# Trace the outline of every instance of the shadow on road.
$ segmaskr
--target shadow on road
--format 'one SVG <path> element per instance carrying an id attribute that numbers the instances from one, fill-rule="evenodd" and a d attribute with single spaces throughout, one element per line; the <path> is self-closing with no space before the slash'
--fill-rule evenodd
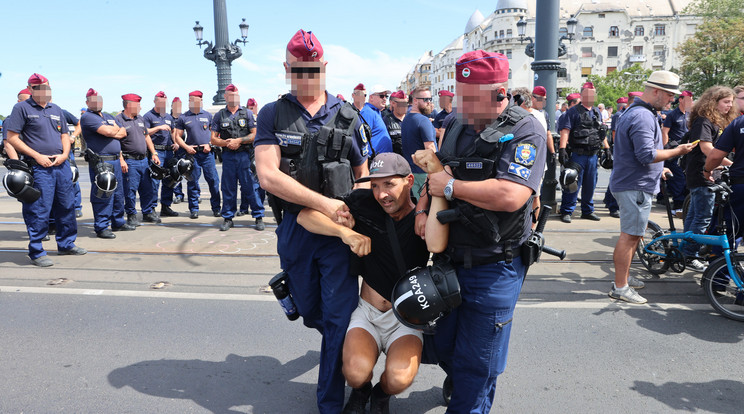
<path id="1" fill-rule="evenodd" d="M 744 383 L 730 380 L 715 380 L 710 382 L 698 383 L 687 382 L 683 383 L 670 382 L 660 385 L 642 381 L 636 381 L 632 389 L 643 395 L 651 397 L 665 404 L 675 411 L 692 412 L 702 411 L 716 413 L 727 413 L 741 412 L 741 397 L 744 393 Z"/>
<path id="2" fill-rule="evenodd" d="M 297 382 L 291 380 L 317 367 L 320 352 L 309 350 L 306 354 L 284 364 L 275 358 L 266 356 L 253 356 L 245 357 L 233 354 L 228 355 L 224 361 L 180 360 L 149 360 L 113 370 L 108 376 L 109 383 L 116 388 L 128 386 L 141 393 L 158 397 L 190 400 L 214 413 L 239 413 L 233 407 L 251 406 L 254 413 L 279 412 L 299 412 L 298 407 L 308 412 L 316 411 L 316 385 Z"/>

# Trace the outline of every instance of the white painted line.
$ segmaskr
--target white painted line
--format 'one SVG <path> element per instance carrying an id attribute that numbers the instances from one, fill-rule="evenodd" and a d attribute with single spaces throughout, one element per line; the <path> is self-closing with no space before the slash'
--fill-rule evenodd
<path id="1" fill-rule="evenodd" d="M 150 298 L 212 300 L 272 302 L 276 300 L 273 295 L 203 293 L 151 291 L 117 290 L 85 289 L 54 287 L 36 287 L 0 286 L 0 293 L 19 293 L 42 294 L 75 295 L 119 297 L 131 297 Z M 671 310 L 711 310 L 710 304 L 702 304 L 650 303 L 642 305 L 634 305 L 616 301 L 607 298 L 603 299 L 584 301 L 552 301 L 538 302 L 533 299 L 523 300 L 517 303 L 517 308 L 530 309 L 601 309 L 612 307 L 623 309 L 642 309 L 666 311 Z"/>

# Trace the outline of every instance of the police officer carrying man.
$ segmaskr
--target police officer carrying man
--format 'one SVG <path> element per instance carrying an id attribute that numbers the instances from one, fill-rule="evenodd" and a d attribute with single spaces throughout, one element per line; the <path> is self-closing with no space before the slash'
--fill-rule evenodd
<path id="1" fill-rule="evenodd" d="M 580 165 L 582 170 L 578 177 L 578 183 L 579 189 L 571 193 L 564 191 L 560 209 L 561 221 L 569 224 L 577 202 L 579 190 L 581 190 L 581 218 L 596 221 L 601 220 L 594 212 L 593 198 L 597 177 L 597 154 L 604 148 L 609 151 L 609 146 L 606 139 L 606 130 L 599 112 L 593 105 L 596 98 L 596 92 L 591 82 L 586 82 L 581 88 L 581 104 L 570 108 L 562 118 L 557 127 L 560 133 L 559 154 L 559 162 L 564 166 L 570 161 Z"/>
<path id="2" fill-rule="evenodd" d="M 179 147 L 173 142 L 171 134 L 174 127 L 173 122 L 173 118 L 166 112 L 167 96 L 163 91 L 159 91 L 154 98 L 154 107 L 142 117 L 155 150 L 163 166 L 167 165 L 168 161 L 174 157 L 174 151 Z M 160 199 L 161 206 L 160 217 L 177 217 L 178 213 L 172 210 L 171 206 L 173 203 L 173 188 L 163 184 Z M 150 203 L 150 211 L 155 211 L 158 201 L 158 192 L 161 180 L 150 178 L 151 185 L 153 189 L 153 193 Z"/>
<path id="3" fill-rule="evenodd" d="M 117 236 L 111 231 L 130 231 L 135 230 L 136 226 L 128 224 L 124 216 L 125 206 L 121 151 L 121 139 L 127 136 L 127 131 L 117 122 L 113 116 L 102 111 L 103 99 L 94 89 L 90 88 L 86 94 L 87 111 L 83 113 L 80 119 L 83 138 L 89 151 L 93 153 L 96 159 L 92 159 L 88 156 L 89 175 L 91 183 L 91 191 L 90 198 L 94 216 L 94 227 L 97 237 L 105 239 L 112 239 Z M 109 164 L 108 168 L 114 175 L 116 182 L 115 189 L 111 192 L 99 192 L 96 179 L 99 171 L 96 166 L 98 162 Z"/>
<path id="4" fill-rule="evenodd" d="M 154 212 L 151 200 L 153 193 L 152 183 L 147 171 L 149 164 L 148 159 L 148 151 L 151 155 L 151 159 L 154 164 L 160 164 L 160 160 L 149 136 L 143 118 L 139 114 L 141 107 L 141 96 L 134 94 L 126 94 L 122 96 L 123 102 L 123 110 L 115 118 L 120 125 L 127 131 L 127 135 L 120 141 L 122 149 L 122 159 L 121 166 L 124 178 L 125 210 L 127 214 L 127 223 L 136 226 L 140 225 L 137 216 L 136 203 L 137 193 L 139 193 L 144 222 L 161 223 L 159 216 Z"/>
<path id="5" fill-rule="evenodd" d="M 335 220 L 344 217 L 348 210 L 343 202 L 334 198 L 352 189 L 352 175 L 358 178 L 368 174 L 363 128 L 355 110 L 325 90 L 325 65 L 322 46 L 313 33 L 299 29 L 287 44 L 285 68 L 287 78 L 291 84 L 291 92 L 264 106 L 259 113 L 255 145 L 257 170 L 263 187 L 284 206 L 284 215 L 277 229 L 277 248 L 283 269 L 287 274 L 288 285 L 305 325 L 318 330 L 323 336 L 320 361 L 317 395 L 318 410 L 322 413 L 338 413 L 342 411 L 344 400 L 344 379 L 341 369 L 343 343 L 350 316 L 357 304 L 359 291 L 357 279 L 349 276 L 349 250 L 339 238 L 312 234 L 298 224 L 296 219 L 302 205 L 314 209 Z M 324 182 L 325 186 L 318 185 L 321 176 L 338 178 Z M 343 151 L 337 152 L 331 149 L 337 143 Z"/>
<path id="6" fill-rule="evenodd" d="M 263 222 L 264 208 L 262 201 L 257 199 L 253 181 L 250 171 L 252 161 L 253 143 L 256 132 L 253 113 L 240 105 L 240 97 L 236 85 L 230 84 L 225 89 L 226 108 L 221 109 L 212 119 L 211 128 L 211 144 L 223 148 L 223 164 L 221 186 L 223 202 L 221 213 L 224 221 L 220 228 L 221 231 L 226 231 L 233 227 L 233 218 L 236 214 L 237 210 L 238 180 L 243 190 L 243 196 L 247 195 L 252 214 L 255 219 L 256 230 L 264 230 L 265 226 Z"/>
<path id="7" fill-rule="evenodd" d="M 545 166 L 546 152 L 546 132 L 538 121 L 525 110 L 510 103 L 506 96 L 509 68 L 507 56 L 476 50 L 460 57 L 455 66 L 456 78 L 457 114 L 448 116 L 444 123 L 445 131 L 440 153 L 447 170 L 427 175 L 430 196 L 446 197 L 458 218 L 449 224 L 449 240 L 446 252 L 455 263 L 463 303 L 448 316 L 438 321 L 435 341 L 440 352 L 440 364 L 448 374 L 453 387 L 448 413 L 489 413 L 493 401 L 497 377 L 505 368 L 513 312 L 529 264 L 521 258 L 522 245 L 530 236 L 532 199 L 539 190 Z M 417 234 L 426 238 L 425 225 L 428 213 L 429 196 L 424 194 L 417 206 Z M 417 160 L 436 156 L 430 148 L 416 153 Z"/>
<path id="8" fill-rule="evenodd" d="M 391 112 L 383 117 L 383 121 L 387 129 L 392 142 L 392 146 L 393 152 L 402 155 L 402 137 L 401 126 L 407 112 L 407 98 L 405 94 L 402 90 L 400 90 L 391 94 L 390 97 Z"/>
<path id="9" fill-rule="evenodd" d="M 179 97 L 175 97 L 172 101 L 171 106 L 171 110 L 167 117 L 167 119 L 171 121 L 172 130 L 171 131 L 171 137 L 173 140 L 173 146 L 174 156 L 175 158 L 175 153 L 179 148 L 178 144 L 175 141 L 175 128 L 176 120 L 182 115 L 182 103 Z M 182 181 L 179 180 L 175 187 L 172 189 L 173 193 L 173 204 L 177 204 L 184 200 L 183 187 Z M 166 166 L 166 160 L 161 163 Z"/>
<path id="10" fill-rule="evenodd" d="M 47 235 L 50 212 L 58 219 L 56 236 L 58 255 L 83 255 L 87 253 L 85 249 L 75 246 L 77 234 L 77 225 L 74 208 L 74 192 L 71 169 L 68 160 L 70 143 L 67 125 L 61 108 L 50 102 L 52 98 L 51 89 L 48 81 L 44 76 L 34 73 L 28 80 L 28 86 L 31 92 L 31 98 L 16 104 L 3 126 L 8 129 L 7 142 L 20 154 L 24 154 L 24 160 L 32 172 L 33 178 L 33 187 L 41 193 L 39 198 L 32 202 L 24 202 L 22 211 L 29 237 L 29 257 L 35 266 L 45 267 L 54 265 L 42 246 L 42 239 Z"/>
<path id="11" fill-rule="evenodd" d="M 193 158 L 194 163 L 191 182 L 190 180 L 187 185 L 190 219 L 197 219 L 199 211 L 199 188 L 198 181 L 203 170 L 210 192 L 210 205 L 214 217 L 221 217 L 220 209 L 221 199 L 219 188 L 219 178 L 210 145 L 211 133 L 209 129 L 212 119 L 212 115 L 202 109 L 202 92 L 197 90 L 189 93 L 189 111 L 181 115 L 176 122 L 175 141 L 185 152 Z M 182 139 L 186 131 L 186 140 Z"/>

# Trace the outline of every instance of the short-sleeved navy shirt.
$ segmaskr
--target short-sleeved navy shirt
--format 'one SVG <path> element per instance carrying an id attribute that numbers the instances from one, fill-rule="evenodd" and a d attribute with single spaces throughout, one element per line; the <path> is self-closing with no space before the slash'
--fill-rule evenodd
<path id="1" fill-rule="evenodd" d="M 436 142 L 436 131 L 432 123 L 426 115 L 414 112 L 410 112 L 405 117 L 401 125 L 401 129 L 403 153 L 402 155 L 408 162 L 411 167 L 413 173 L 425 173 L 422 169 L 413 163 L 411 156 L 417 151 L 425 148 L 424 145 L 425 142 Z"/>
<path id="2" fill-rule="evenodd" d="M 737 117 L 730 125 L 726 127 L 714 146 L 715 148 L 728 153 L 735 149 L 734 159 L 729 171 L 731 177 L 744 178 L 744 115 Z"/>
<path id="3" fill-rule="evenodd" d="M 442 127 L 444 120 L 451 112 L 447 112 L 443 110 L 438 113 L 434 119 L 433 124 L 433 126 L 437 129 L 443 128 Z"/>
<path id="4" fill-rule="evenodd" d="M 77 125 L 79 121 L 79 119 L 73 115 L 73 114 L 68 111 L 63 109 L 63 113 L 65 117 L 66 122 L 70 125 Z"/>
<path id="5" fill-rule="evenodd" d="M 687 156 L 686 171 L 685 169 L 687 188 L 694 188 L 714 185 L 708 180 L 704 178 L 702 170 L 706 162 L 707 157 L 701 150 L 698 144 L 693 149 Z M 697 117 L 691 126 L 690 131 L 690 137 L 691 141 L 699 140 L 702 142 L 710 142 L 715 146 L 721 131 L 720 129 L 706 118 L 702 117 Z"/>
<path id="6" fill-rule="evenodd" d="M 114 138 L 108 137 L 97 132 L 100 127 L 105 125 L 122 127 L 111 114 L 103 112 L 97 113 L 88 109 L 81 117 L 80 121 L 81 125 L 82 134 L 88 148 L 95 153 L 101 155 L 118 155 L 121 150 L 120 140 Z"/>
<path id="7" fill-rule="evenodd" d="M 558 131 L 565 129 L 569 129 L 570 130 L 574 127 L 579 125 L 581 121 L 581 114 L 586 110 L 585 106 L 580 113 L 580 108 L 581 104 L 577 104 L 567 110 L 565 114 L 559 119 L 557 126 Z M 593 120 L 597 118 L 598 111 L 596 107 L 592 107 L 591 109 L 587 110 L 590 114 Z"/>
<path id="8" fill-rule="evenodd" d="M 61 134 L 68 134 L 68 127 L 62 109 L 54 103 L 49 103 L 43 108 L 31 98 L 18 103 L 14 106 L 10 115 L 4 122 L 3 127 L 9 131 L 19 133 L 22 141 L 32 149 L 43 155 L 54 155 L 63 153 Z"/>
<path id="9" fill-rule="evenodd" d="M 294 95 L 289 94 L 285 96 L 291 103 L 299 107 L 302 113 L 302 118 L 306 125 L 308 132 L 312 134 L 318 131 L 341 107 L 345 103 L 326 91 L 326 104 L 321 107 L 315 115 L 311 117 L 307 110 L 302 106 Z M 276 102 L 272 102 L 262 107 L 259 112 L 256 137 L 254 143 L 255 146 L 264 145 L 280 145 L 280 141 L 275 133 L 274 124 L 276 112 Z M 362 123 L 360 119 L 354 129 L 355 131 L 355 139 L 353 143 L 353 147 L 349 155 L 349 159 L 352 166 L 358 166 L 363 164 L 366 160 L 368 150 L 366 140 L 364 136 Z"/>
<path id="10" fill-rule="evenodd" d="M 171 128 L 174 128 L 172 117 L 168 114 L 159 114 L 154 108 L 149 111 L 142 117 L 146 128 L 148 129 L 157 127 L 161 125 L 166 125 Z M 172 145 L 173 141 L 171 136 L 171 132 L 167 130 L 161 130 L 149 135 L 154 145 Z"/>
<path id="11" fill-rule="evenodd" d="M 117 121 L 127 132 L 127 136 L 121 139 L 120 143 L 121 143 L 122 152 L 126 154 L 137 155 L 145 155 L 147 151 L 147 147 L 145 137 L 147 134 L 147 130 L 142 116 L 138 115 L 131 119 L 122 112 L 115 117 Z"/>
<path id="12" fill-rule="evenodd" d="M 212 120 L 212 115 L 202 109 L 197 115 L 190 111 L 190 110 L 180 116 L 176 122 L 176 128 L 187 132 L 185 143 L 188 145 L 209 145 L 211 138 L 211 132 L 209 128 Z"/>
<path id="13" fill-rule="evenodd" d="M 687 115 L 678 108 L 676 108 L 667 114 L 663 124 L 664 127 L 670 128 L 668 133 L 669 141 L 681 142 L 681 139 L 688 130 L 687 123 Z"/>
<path id="14" fill-rule="evenodd" d="M 220 124 L 224 122 L 229 124 L 239 113 L 240 109 L 244 107 L 239 106 L 235 113 L 231 113 L 228 111 L 218 111 L 212 119 L 210 126 L 211 131 L 219 132 L 220 128 Z M 247 115 L 246 120 L 247 127 L 250 129 L 256 128 L 254 115 L 251 111 L 246 108 Z M 228 114 L 228 120 L 223 120 L 222 118 L 223 114 Z"/>

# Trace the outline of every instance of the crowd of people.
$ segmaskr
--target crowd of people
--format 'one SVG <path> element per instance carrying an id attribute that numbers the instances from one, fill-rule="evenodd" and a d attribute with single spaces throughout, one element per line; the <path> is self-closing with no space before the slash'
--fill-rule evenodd
<path id="1" fill-rule="evenodd" d="M 289 40 L 283 65 L 292 90 L 257 111 L 253 98 L 243 107 L 235 84 L 225 87 L 226 106 L 214 115 L 203 110 L 201 91 L 188 93 L 189 110 L 182 114 L 180 98 L 172 98 L 170 113 L 165 92 L 155 93 L 153 109 L 142 116 L 140 95 L 122 95 L 123 109 L 116 117 L 102 111 L 103 99 L 94 88 L 86 92 L 86 108 L 78 123 L 52 102 L 48 79 L 33 73 L 3 127 L 9 174 L 20 180 L 7 190 L 21 201 L 29 238 L 29 257 L 36 266 L 52 266 L 41 243 L 54 225 L 59 255 L 83 255 L 87 250 L 75 245 L 80 204 L 76 199 L 71 138 L 80 133 L 86 143 L 96 235 L 109 240 L 118 231 L 134 231 L 139 224 L 137 198 L 143 221 L 158 223 L 162 217 L 178 216 L 171 204 L 187 200 L 191 218 L 198 218 L 201 172 L 209 186 L 211 214 L 224 218 L 219 230 L 230 230 L 234 217 L 251 212 L 257 230 L 264 230 L 264 197 L 268 197 L 277 222 L 277 248 L 288 289 L 304 325 L 322 333 L 317 395 L 318 411 L 333 413 L 388 412 L 389 397 L 405 390 L 414 380 L 420 363 L 437 363 L 447 374 L 443 388 L 449 412 L 490 412 L 498 377 L 505 369 L 514 310 L 526 273 L 535 256 L 528 241 L 532 233 L 548 157 L 556 157 L 565 170 L 575 170 L 573 187 L 564 185 L 559 219 L 570 224 L 581 191 L 581 219 L 600 220 L 593 203 L 598 167 L 615 158 L 605 200 L 611 216 L 619 218 L 621 234 L 614 252 L 615 278 L 608 296 L 631 303 L 647 301 L 636 292 L 644 283 L 629 275 L 630 261 L 644 230 L 664 166 L 674 170 L 674 210 L 679 210 L 686 190 L 691 194 L 684 230 L 704 232 L 712 214 L 712 197 L 701 189 L 710 184 L 710 170 L 730 163 L 735 199 L 744 197 L 744 152 L 744 117 L 735 118 L 744 111 L 744 87 L 708 89 L 695 103 L 689 91 L 679 91 L 680 78 L 671 72 L 655 71 L 645 83 L 645 89 L 618 100 L 618 111 L 595 105 L 596 91 L 589 81 L 555 108 L 558 116 L 554 130 L 544 109 L 548 92 L 541 85 L 531 89 L 509 86 L 509 61 L 505 55 L 477 50 L 463 54 L 455 64 L 456 92 L 439 91 L 440 112 L 434 113 L 431 90 L 419 86 L 412 91 L 367 90 L 362 82 L 353 89 L 349 103 L 326 91 L 324 49 L 314 34 L 300 29 Z M 372 370 L 381 352 L 388 354 L 383 374 L 374 386 Z M 692 268 L 697 268 L 697 246 L 687 245 Z M 217 174 L 214 148 L 221 149 L 222 177 Z M 344 397 L 345 382 L 353 389 L 347 402 Z M 677 95 L 677 108 L 663 112 Z M 185 193 L 179 188 L 183 177 L 188 181 Z M 421 331 L 436 322 L 436 332 Z M 735 150 L 733 161 L 724 157 Z"/>

